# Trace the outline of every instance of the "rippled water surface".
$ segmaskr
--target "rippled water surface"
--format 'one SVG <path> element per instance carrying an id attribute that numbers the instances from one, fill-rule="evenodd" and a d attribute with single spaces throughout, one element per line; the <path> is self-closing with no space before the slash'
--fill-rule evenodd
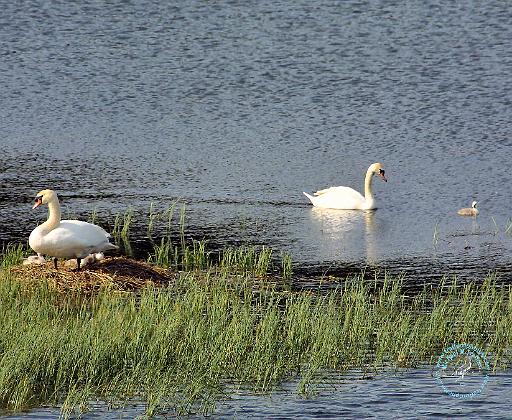
<path id="1" fill-rule="evenodd" d="M 66 2 L 42 1 L 6 2 L 0 15 L 0 70 L 2 77 L 0 120 L 2 152 L 0 156 L 0 242 L 24 241 L 44 215 L 29 208 L 36 191 L 49 187 L 58 191 L 65 213 L 85 217 L 96 207 L 100 220 L 131 207 L 142 213 L 153 203 L 162 209 L 179 197 L 187 204 L 187 231 L 218 245 L 240 243 L 264 244 L 291 253 L 296 266 L 308 271 L 375 265 L 412 274 L 410 281 L 454 272 L 478 278 L 490 270 L 498 270 L 506 281 L 511 278 L 511 192 L 512 10 L 507 2 L 444 2 L 274 1 L 240 2 L 226 0 L 214 2 L 190 1 Z M 342 184 L 362 191 L 365 169 L 375 160 L 384 163 L 389 182 L 373 182 L 380 207 L 376 212 L 320 211 L 311 208 L 302 192 Z M 478 220 L 457 217 L 456 209 L 469 206 L 473 199 L 481 200 Z"/>
<path id="2" fill-rule="evenodd" d="M 416 257 L 440 258 L 444 263 L 504 269 L 510 265 L 511 236 L 504 233 L 510 216 L 511 92 L 512 77 L 511 10 L 504 2 L 452 5 L 430 2 L 370 4 L 362 2 L 140 2 L 119 3 L 17 2 L 5 5 L 0 21 L 3 86 L 0 111 L 3 151 L 1 158 L 1 241 L 25 240 L 41 215 L 30 211 L 29 203 L 38 190 L 48 186 L 58 191 L 69 214 L 87 215 L 95 206 L 100 211 L 146 210 L 151 202 L 164 206 L 179 197 L 188 204 L 188 226 L 200 236 L 221 243 L 235 240 L 260 243 L 291 252 L 297 263 L 341 264 L 351 261 L 414 266 Z M 333 185 L 348 185 L 362 191 L 364 171 L 374 160 L 384 162 L 390 182 L 373 182 L 381 208 L 374 214 L 313 210 L 302 193 Z M 478 221 L 459 218 L 455 212 L 475 199 L 482 200 Z"/>

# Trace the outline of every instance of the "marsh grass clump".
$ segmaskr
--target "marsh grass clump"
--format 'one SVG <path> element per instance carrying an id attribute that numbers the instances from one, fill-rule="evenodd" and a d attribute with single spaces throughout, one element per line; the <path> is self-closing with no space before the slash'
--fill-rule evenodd
<path id="1" fill-rule="evenodd" d="M 180 241 L 180 245 L 174 245 L 173 241 L 168 237 L 163 237 L 159 243 L 153 245 L 153 251 L 148 258 L 148 262 L 165 267 L 170 267 L 187 271 L 194 270 L 204 270 L 214 266 L 223 273 L 228 274 L 250 274 L 256 276 L 263 277 L 269 274 L 273 263 L 272 257 L 273 251 L 269 248 L 264 246 L 260 248 L 255 246 L 243 246 L 236 248 L 229 248 L 223 249 L 220 253 L 214 254 L 207 250 L 207 242 L 193 240 L 191 245 L 187 245 L 184 241 Z"/>
<path id="2" fill-rule="evenodd" d="M 512 219 L 509 218 L 507 221 L 507 223 L 505 229 L 505 234 L 510 236 L 511 234 L 512 236 Z"/>
<path id="3" fill-rule="evenodd" d="M 269 248 L 264 246 L 260 247 L 252 246 L 243 246 L 236 248 L 228 248 L 223 250 L 220 257 L 219 268 L 224 271 L 230 273 L 249 274 L 262 277 L 267 275 L 272 262 L 272 250 Z"/>
<path id="4" fill-rule="evenodd" d="M 148 262 L 162 267 L 186 270 L 186 271 L 207 269 L 211 264 L 210 252 L 206 248 L 206 241 L 199 241 L 193 240 L 191 245 L 174 245 L 170 237 L 163 237 L 159 243 L 153 245 L 153 251 L 148 257 Z"/>
<path id="5" fill-rule="evenodd" d="M 177 267 L 177 263 L 179 258 L 178 253 L 178 247 L 174 246 L 170 238 L 162 237 L 160 243 L 153 244 L 153 251 L 148 257 L 148 262 L 159 266 L 167 268 L 172 267 Z"/>
<path id="6" fill-rule="evenodd" d="M 122 293 L 105 283 L 91 290 L 75 288 L 65 293 L 55 287 L 55 275 L 34 276 L 37 271 L 5 270 L 0 273 L 0 405 L 3 409 L 20 410 L 34 403 L 60 405 L 64 416 L 85 410 L 92 399 L 101 398 L 121 404 L 135 398 L 146 400 L 148 416 L 164 413 L 212 412 L 216 399 L 223 397 L 225 383 L 248 386 L 258 391 L 269 392 L 284 381 L 299 378 L 299 392 L 303 392 L 326 371 L 342 373 L 350 369 L 359 369 L 365 372 L 435 363 L 442 349 L 453 343 L 469 342 L 485 351 L 494 369 L 511 365 L 512 288 L 498 283 L 496 277 L 490 276 L 483 282 L 460 285 L 453 283 L 434 288 L 430 285 L 414 295 L 404 294 L 404 279 L 385 276 L 369 281 L 360 276 L 346 279 L 338 288 L 326 292 L 286 291 L 252 274 L 230 274 L 212 266 L 208 270 L 181 272 L 160 288 L 153 281 L 142 284 L 132 293 Z M 89 276 L 94 277 L 97 269 L 90 268 Z M 119 269 L 111 278 L 123 275 Z"/>
<path id="7" fill-rule="evenodd" d="M 114 225 L 112 233 L 112 236 L 117 240 L 121 239 L 126 240 L 129 238 L 131 225 L 133 221 L 134 213 L 134 209 L 130 208 L 123 214 L 117 214 L 114 221 Z"/>
<path id="8" fill-rule="evenodd" d="M 160 243 L 153 243 L 153 250 L 148 257 L 148 262 L 162 267 L 188 271 L 197 270 L 204 270 L 214 267 L 222 273 L 227 274 L 237 274 L 244 275 L 248 274 L 259 277 L 264 277 L 276 271 L 272 248 L 252 246 L 230 247 L 214 253 L 207 249 L 207 241 L 200 241 L 192 240 L 191 244 L 187 244 L 181 236 L 175 244 L 169 235 L 160 239 Z M 282 277 L 291 278 L 291 257 L 287 254 L 281 254 Z"/>
<path id="9" fill-rule="evenodd" d="M 342 373 L 353 369 L 368 372 L 435 364 L 442 350 L 453 343 L 470 343 L 486 352 L 493 369 L 510 367 L 512 359 L 512 286 L 501 284 L 495 275 L 490 275 L 482 282 L 459 284 L 455 279 L 411 293 L 406 291 L 405 278 L 382 274 L 369 281 L 364 274 L 344 279 L 335 287 L 301 290 L 289 288 L 293 276 L 291 255 L 283 253 L 279 257 L 267 246 L 242 246 L 211 252 L 206 241 L 185 241 L 185 205 L 181 206 L 176 222 L 177 200 L 162 214 L 150 206 L 147 234 L 154 246 L 147 263 L 123 258 L 109 258 L 78 272 L 53 269 L 50 262 L 42 266 L 18 266 L 25 254 L 22 245 L 8 245 L 2 249 L 0 283 L 0 409 L 18 411 L 34 405 L 60 405 L 63 416 L 77 415 L 86 410 L 90 401 L 99 398 L 122 404 L 134 398 L 145 401 L 147 416 L 162 414 L 211 413 L 216 400 L 225 396 L 225 384 L 251 386 L 255 391 L 269 392 L 285 381 L 299 379 L 298 392 L 305 393 L 328 372 Z M 134 222 L 132 209 L 116 217 L 113 232 L 115 237 L 128 243 L 130 229 Z M 160 220 L 166 223 L 165 234 L 159 241 L 151 239 Z M 440 240 L 436 223 L 433 244 Z"/>
<path id="10" fill-rule="evenodd" d="M 4 269 L 20 264 L 23 260 L 28 254 L 28 250 L 21 244 L 14 244 L 10 243 L 1 247 L 2 249 L 0 257 L 0 268 Z"/>
<path id="11" fill-rule="evenodd" d="M 293 263 L 292 256 L 288 253 L 284 252 L 286 253 L 282 253 L 281 257 L 282 277 L 285 279 L 290 279 L 292 275 L 293 271 Z"/>
<path id="12" fill-rule="evenodd" d="M 182 264 L 183 269 L 187 271 L 194 270 L 204 270 L 208 268 L 210 264 L 209 252 L 206 249 L 206 241 L 200 241 L 192 240 L 192 246 L 184 246 L 182 254 Z"/>
<path id="13" fill-rule="evenodd" d="M 290 278 L 292 273 L 292 260 L 290 255 L 286 253 L 276 256 L 271 248 L 264 246 L 245 245 L 236 247 L 231 247 L 213 252 L 208 249 L 206 240 L 187 239 L 185 234 L 186 222 L 186 204 L 177 199 L 172 201 L 168 208 L 162 211 L 158 211 L 152 202 L 149 207 L 146 230 L 147 236 L 150 241 L 152 248 L 147 257 L 148 262 L 162 267 L 180 270 L 204 270 L 214 266 L 227 273 L 250 274 L 261 277 L 266 277 L 271 272 L 275 274 L 280 272 L 283 278 Z M 130 230 L 135 222 L 135 211 L 131 208 L 124 213 L 116 213 L 112 229 L 112 235 L 115 239 L 117 244 L 122 246 L 123 253 L 133 257 L 133 252 L 130 240 Z M 159 226 L 161 221 L 165 222 L 165 226 Z"/>

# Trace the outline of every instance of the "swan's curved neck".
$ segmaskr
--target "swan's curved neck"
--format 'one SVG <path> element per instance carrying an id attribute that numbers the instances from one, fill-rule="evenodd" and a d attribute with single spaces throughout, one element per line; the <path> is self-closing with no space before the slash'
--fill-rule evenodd
<path id="1" fill-rule="evenodd" d="M 53 229 L 59 225 L 61 220 L 61 211 L 59 202 L 57 198 L 55 198 L 48 203 L 48 208 L 49 212 L 47 221 L 40 226 L 44 228 L 44 230 L 49 231 Z"/>
<path id="2" fill-rule="evenodd" d="M 372 185 L 373 172 L 372 170 L 368 170 L 365 177 L 365 199 L 368 200 L 373 200 Z"/>

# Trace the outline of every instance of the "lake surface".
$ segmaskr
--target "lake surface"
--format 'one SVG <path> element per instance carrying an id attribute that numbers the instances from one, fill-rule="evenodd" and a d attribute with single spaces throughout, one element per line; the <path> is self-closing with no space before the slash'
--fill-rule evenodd
<path id="1" fill-rule="evenodd" d="M 0 23 L 3 85 L 0 112 L 2 143 L 0 190 L 0 240 L 4 242 L 25 240 L 42 215 L 29 207 L 36 192 L 49 186 L 59 192 L 66 212 L 84 217 L 97 207 L 100 218 L 107 212 L 123 212 L 129 207 L 146 211 L 151 202 L 164 207 L 178 197 L 187 203 L 189 230 L 218 244 L 234 241 L 262 244 L 291 252 L 297 264 L 340 266 L 347 262 L 370 263 L 406 268 L 414 266 L 417 259 L 443 261 L 442 272 L 458 265 L 509 271 L 512 236 L 505 233 L 510 216 L 512 138 L 510 132 L 512 89 L 512 10 L 504 3 L 445 5 L 432 2 L 369 4 L 362 2 L 215 2 L 182 2 L 167 4 L 155 1 L 73 4 L 36 2 L 5 4 Z M 373 213 L 313 210 L 302 193 L 334 185 L 347 185 L 362 191 L 364 172 L 375 160 L 384 163 L 390 182 L 373 181 L 381 209 Z M 456 209 L 469 206 L 473 199 L 482 200 L 478 221 L 457 217 Z"/>
<path id="2" fill-rule="evenodd" d="M 476 280 L 495 269 L 506 282 L 512 278 L 511 194 L 512 10 L 505 1 L 447 3 L 432 1 L 391 2 L 333 1 L 189 1 L 165 2 L 155 1 L 114 2 L 7 2 L 0 16 L 0 71 L 3 79 L 0 100 L 0 243 L 24 241 L 45 213 L 30 209 L 35 193 L 46 187 L 58 191 L 65 213 L 85 218 L 96 208 L 100 221 L 131 208 L 146 213 L 151 203 L 162 209 L 178 198 L 187 204 L 187 233 L 218 246 L 236 243 L 262 244 L 291 253 L 297 269 L 305 273 L 358 271 L 368 265 L 408 274 L 410 283 L 454 273 Z M 362 191 L 364 172 L 375 161 L 384 163 L 389 182 L 373 181 L 380 208 L 375 213 L 313 210 L 302 192 L 343 184 Z M 477 220 L 458 217 L 456 210 L 480 199 L 480 215 Z M 146 232 L 134 230 L 132 238 L 142 241 Z"/>

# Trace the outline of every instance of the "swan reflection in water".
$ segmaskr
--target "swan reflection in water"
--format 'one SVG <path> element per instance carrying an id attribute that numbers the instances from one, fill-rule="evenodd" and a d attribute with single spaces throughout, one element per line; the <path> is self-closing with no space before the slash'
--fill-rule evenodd
<path id="1" fill-rule="evenodd" d="M 310 214 L 313 227 L 317 228 L 321 238 L 322 245 L 330 257 L 365 259 L 369 263 L 375 263 L 378 259 L 376 240 L 376 229 L 375 210 L 369 210 L 364 211 L 356 210 L 344 210 L 326 209 L 313 207 Z"/>

